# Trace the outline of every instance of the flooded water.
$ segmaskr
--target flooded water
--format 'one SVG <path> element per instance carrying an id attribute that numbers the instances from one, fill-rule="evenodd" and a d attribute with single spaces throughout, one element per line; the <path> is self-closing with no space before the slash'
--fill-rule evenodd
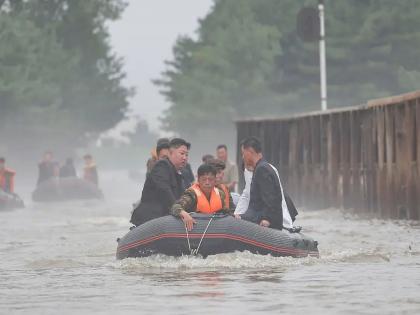
<path id="1" fill-rule="evenodd" d="M 243 253 L 217 255 L 203 259 L 196 257 L 171 258 L 163 256 L 115 261 L 116 239 L 128 232 L 131 203 L 139 196 L 140 185 L 129 180 L 125 173 L 105 174 L 102 178 L 102 186 L 106 197 L 105 201 L 83 201 L 51 204 L 33 203 L 29 201 L 30 188 L 21 188 L 28 206 L 24 209 L 0 213 L 0 285 L 0 314 L 197 314 L 253 314 L 257 313 L 272 314 L 420 314 L 420 227 L 417 223 L 402 221 L 362 220 L 333 209 L 318 211 L 301 211 L 298 221 L 306 233 L 319 241 L 321 258 L 276 258 Z"/>

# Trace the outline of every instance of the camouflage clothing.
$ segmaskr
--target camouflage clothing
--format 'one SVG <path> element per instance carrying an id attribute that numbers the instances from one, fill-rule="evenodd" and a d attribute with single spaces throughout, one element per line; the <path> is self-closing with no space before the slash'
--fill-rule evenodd
<path id="1" fill-rule="evenodd" d="M 193 189 L 189 188 L 190 189 L 185 190 L 178 201 L 171 208 L 170 212 L 173 216 L 180 217 L 181 210 L 183 210 L 189 213 L 196 211 L 197 203 L 197 197 Z M 228 208 L 225 204 L 225 193 L 222 188 L 216 187 L 219 191 L 222 202 L 222 210 L 218 211 L 219 212 L 230 214 L 234 214 L 233 213 L 235 209 L 231 197 L 230 198 L 230 207 Z"/>

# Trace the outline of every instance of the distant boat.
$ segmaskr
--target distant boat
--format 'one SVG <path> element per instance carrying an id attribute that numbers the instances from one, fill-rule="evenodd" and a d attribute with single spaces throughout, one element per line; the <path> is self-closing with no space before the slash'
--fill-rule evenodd
<path id="1" fill-rule="evenodd" d="M 22 199 L 16 194 L 11 194 L 6 192 L 1 189 L 0 190 L 0 210 L 8 210 L 20 208 L 24 208 L 24 203 Z"/>
<path id="2" fill-rule="evenodd" d="M 102 191 L 98 189 L 96 185 L 83 179 L 75 177 L 69 177 L 65 178 L 53 178 L 46 181 L 40 184 L 35 190 L 32 195 L 32 199 L 37 202 L 45 202 L 62 201 L 80 199 L 99 199 L 103 198 Z"/>
<path id="3" fill-rule="evenodd" d="M 170 256 L 178 256 L 194 254 L 198 254 L 204 257 L 211 255 L 241 251 L 248 251 L 252 253 L 264 255 L 300 257 L 312 256 L 319 257 L 317 242 L 302 233 L 291 233 L 286 230 L 279 230 L 262 227 L 256 224 L 227 215 L 208 215 L 193 213 L 193 217 L 197 222 L 194 226 L 193 230 L 187 233 L 184 223 L 179 219 L 171 215 L 158 218 L 147 222 L 131 230 L 122 238 L 118 240 L 118 246 L 116 256 L 118 260 L 130 257 L 144 257 L 156 254 L 164 254 Z"/>

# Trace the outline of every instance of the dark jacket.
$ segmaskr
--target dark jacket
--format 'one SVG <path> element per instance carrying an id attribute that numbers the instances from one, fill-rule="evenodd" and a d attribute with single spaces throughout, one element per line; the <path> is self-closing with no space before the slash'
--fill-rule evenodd
<path id="1" fill-rule="evenodd" d="M 77 176 L 75 168 L 73 164 L 67 163 L 60 168 L 59 175 L 60 178 L 71 177 L 75 177 Z"/>
<path id="2" fill-rule="evenodd" d="M 141 199 L 139 205 L 134 210 L 130 222 L 137 226 L 150 220 L 163 216 L 168 215 L 170 209 L 183 192 L 183 182 L 182 175 L 178 173 L 173 164 L 167 159 L 165 158 L 158 161 L 157 162 L 149 174 L 147 174 L 145 183 L 143 189 Z"/>
<path id="3" fill-rule="evenodd" d="M 37 185 L 41 184 L 41 183 L 50 179 L 56 176 L 58 172 L 58 163 L 54 161 L 43 161 L 38 164 L 39 172 L 37 183 Z"/>
<path id="4" fill-rule="evenodd" d="M 182 178 L 183 176 L 183 184 L 184 190 L 185 190 L 191 187 L 192 184 L 194 183 L 195 179 L 194 175 L 192 171 L 191 166 L 188 162 L 185 167 L 181 170 Z"/>
<path id="5" fill-rule="evenodd" d="M 258 214 L 257 215 L 256 221 L 266 220 L 270 222 L 270 228 L 283 229 L 283 219 L 282 198 L 280 184 L 276 173 L 267 161 L 261 159 L 257 164 L 253 174 L 250 190 L 250 199 L 248 211 Z M 290 215 L 293 221 L 297 214 L 296 208 L 288 195 L 285 194 L 286 202 L 288 206 Z"/>

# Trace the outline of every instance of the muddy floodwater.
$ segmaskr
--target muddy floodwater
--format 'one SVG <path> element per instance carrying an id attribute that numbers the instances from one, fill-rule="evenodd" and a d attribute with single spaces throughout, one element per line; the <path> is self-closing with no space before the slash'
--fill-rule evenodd
<path id="1" fill-rule="evenodd" d="M 128 231 L 131 204 L 140 196 L 140 184 L 130 180 L 125 172 L 102 173 L 101 185 L 106 197 L 105 201 L 82 201 L 46 204 L 30 202 L 30 184 L 18 186 L 27 204 L 25 209 L 0 212 L 0 314 L 236 314 L 420 314 L 420 226 L 416 222 L 372 220 L 360 219 L 334 209 L 318 211 L 302 210 L 297 220 L 307 234 L 318 240 L 321 258 L 276 258 L 245 253 L 222 254 L 203 259 L 196 257 L 175 258 L 160 256 L 119 261 L 115 260 L 116 240 Z"/>

